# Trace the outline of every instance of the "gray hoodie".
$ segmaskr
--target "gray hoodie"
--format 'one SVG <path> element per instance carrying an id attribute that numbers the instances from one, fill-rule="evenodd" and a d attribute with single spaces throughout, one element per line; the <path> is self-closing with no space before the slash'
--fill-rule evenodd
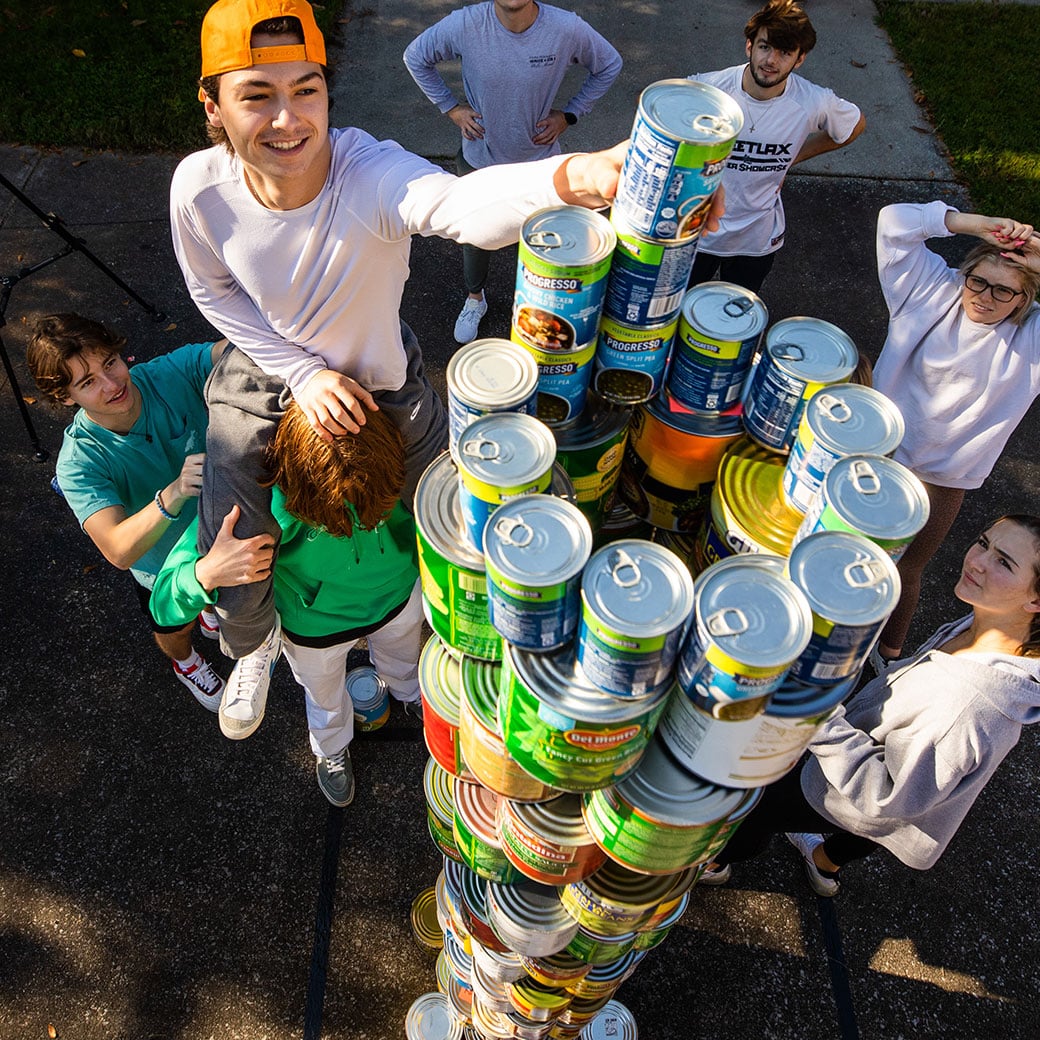
<path id="1" fill-rule="evenodd" d="M 1019 739 L 1022 726 L 1040 721 L 1040 658 L 991 653 L 947 654 L 936 648 L 970 625 L 971 615 L 938 629 L 910 658 L 895 662 L 822 726 L 809 749 L 812 754 L 800 777 L 805 798 L 818 812 L 844 830 L 877 841 L 909 867 L 926 870 L 938 860 L 986 783 Z"/>

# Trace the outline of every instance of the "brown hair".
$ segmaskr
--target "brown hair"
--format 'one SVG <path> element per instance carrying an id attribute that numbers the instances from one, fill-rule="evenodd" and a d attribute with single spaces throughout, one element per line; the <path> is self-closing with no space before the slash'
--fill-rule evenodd
<path id="1" fill-rule="evenodd" d="M 304 43 L 303 29 L 298 18 L 288 16 L 269 19 L 257 23 L 252 30 L 252 35 L 291 36 L 296 43 Z M 211 145 L 222 145 L 233 155 L 234 149 L 223 126 L 215 126 L 207 120 L 205 124 L 205 132 Z M 219 86 L 223 74 L 202 77 L 197 83 L 214 104 L 219 105 Z M 321 65 L 322 71 L 328 86 L 330 79 L 330 73 L 327 66 Z"/>
<path id="2" fill-rule="evenodd" d="M 1002 255 L 1007 250 L 989 243 L 981 242 L 972 248 L 964 258 L 958 270 L 961 276 L 968 276 L 983 260 L 989 260 L 1011 271 L 1017 272 L 1023 283 L 1024 294 L 1021 302 L 1009 315 L 1007 320 L 1020 325 L 1027 315 L 1040 290 L 1040 273 L 1022 265 Z"/>
<path id="3" fill-rule="evenodd" d="M 765 30 L 769 43 L 774 47 L 784 51 L 794 51 L 800 54 L 808 54 L 816 44 L 816 33 L 811 22 L 799 5 L 792 0 L 771 0 L 749 19 L 744 30 L 745 37 L 753 44 L 759 30 Z"/>
<path id="4" fill-rule="evenodd" d="M 40 393 L 55 404 L 65 404 L 73 377 L 70 359 L 86 352 L 96 352 L 104 357 L 121 353 L 128 340 L 102 324 L 74 313 L 58 313 L 41 318 L 34 325 L 26 354 L 27 365 Z"/>
<path id="5" fill-rule="evenodd" d="M 1040 596 L 1040 517 L 1032 514 L 1007 514 L 996 519 L 985 528 L 986 531 L 1002 522 L 1011 522 L 1023 528 L 1033 536 L 1035 544 L 1035 554 L 1032 562 L 1033 574 L 1033 583 L 1032 590 L 1035 596 Z M 1027 640 L 1016 649 L 1017 656 L 1040 657 L 1040 612 L 1032 615 Z"/>
<path id="6" fill-rule="evenodd" d="M 359 433 L 337 437 L 330 443 L 320 439 L 297 403 L 293 400 L 279 423 L 270 451 L 273 476 L 264 486 L 278 485 L 285 496 L 286 508 L 295 517 L 334 536 L 351 536 L 355 519 L 346 504 L 351 506 L 362 529 L 370 530 L 388 515 L 399 498 L 405 479 L 404 448 L 401 434 L 392 419 L 384 411 L 369 411 Z"/>

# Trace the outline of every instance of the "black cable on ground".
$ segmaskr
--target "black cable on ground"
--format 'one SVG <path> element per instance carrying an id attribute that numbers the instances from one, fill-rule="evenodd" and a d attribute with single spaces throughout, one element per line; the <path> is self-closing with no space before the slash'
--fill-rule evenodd
<path id="1" fill-rule="evenodd" d="M 859 1040 L 859 1032 L 854 1009 L 849 978 L 834 901 L 830 898 L 818 897 L 817 901 L 834 997 L 836 1005 L 841 1040 Z"/>

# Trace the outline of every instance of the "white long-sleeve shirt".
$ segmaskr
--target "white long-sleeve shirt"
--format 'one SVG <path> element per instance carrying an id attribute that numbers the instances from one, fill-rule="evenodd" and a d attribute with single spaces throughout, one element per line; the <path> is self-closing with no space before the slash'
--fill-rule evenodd
<path id="1" fill-rule="evenodd" d="M 1021 325 L 1006 320 L 990 326 L 971 321 L 961 305 L 963 278 L 925 245 L 927 238 L 950 236 L 944 219 L 951 206 L 939 201 L 926 204 L 901 204 L 884 207 L 878 217 L 877 248 L 879 278 L 890 316 L 887 338 L 874 371 L 874 386 L 897 404 L 906 420 L 906 434 L 894 457 L 926 482 L 945 487 L 970 489 L 979 487 L 994 467 L 1011 435 L 1040 391 L 1040 306 L 1034 304 Z"/>
<path id="2" fill-rule="evenodd" d="M 379 141 L 357 128 L 330 129 L 331 165 L 325 187 L 309 204 L 286 212 L 264 208 L 252 195 L 243 179 L 240 161 L 221 146 L 188 155 L 177 168 L 171 186 L 171 222 L 175 252 L 190 293 L 205 318 L 267 373 L 283 379 L 294 393 L 323 368 L 350 375 L 369 391 L 401 388 L 407 368 L 398 318 L 413 234 L 438 236 L 493 249 L 515 242 L 525 217 L 542 207 L 562 205 L 552 180 L 561 158 L 478 171 L 461 180 L 390 141 Z"/>
<path id="3" fill-rule="evenodd" d="M 536 20 L 524 32 L 514 33 L 504 27 L 495 13 L 493 3 L 486 2 L 455 10 L 416 37 L 404 52 L 404 63 L 426 97 L 445 114 L 459 103 L 435 67 L 440 62 L 461 59 L 464 90 L 468 104 L 480 115 L 485 137 L 461 142 L 465 160 L 476 170 L 493 164 L 529 161 L 560 153 L 559 139 L 550 145 L 535 145 L 536 124 L 547 117 L 569 66 L 576 64 L 588 69 L 588 77 L 562 110 L 583 116 L 611 85 L 623 66 L 618 50 L 576 14 L 539 2 Z"/>

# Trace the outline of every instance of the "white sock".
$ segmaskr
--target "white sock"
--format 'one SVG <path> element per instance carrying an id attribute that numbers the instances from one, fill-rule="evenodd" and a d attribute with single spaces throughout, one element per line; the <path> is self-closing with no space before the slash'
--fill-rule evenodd
<path id="1" fill-rule="evenodd" d="M 197 651 L 193 649 L 192 654 L 188 659 L 180 660 L 174 659 L 179 670 L 183 673 L 190 671 L 195 667 L 203 663 L 201 656 Z"/>

